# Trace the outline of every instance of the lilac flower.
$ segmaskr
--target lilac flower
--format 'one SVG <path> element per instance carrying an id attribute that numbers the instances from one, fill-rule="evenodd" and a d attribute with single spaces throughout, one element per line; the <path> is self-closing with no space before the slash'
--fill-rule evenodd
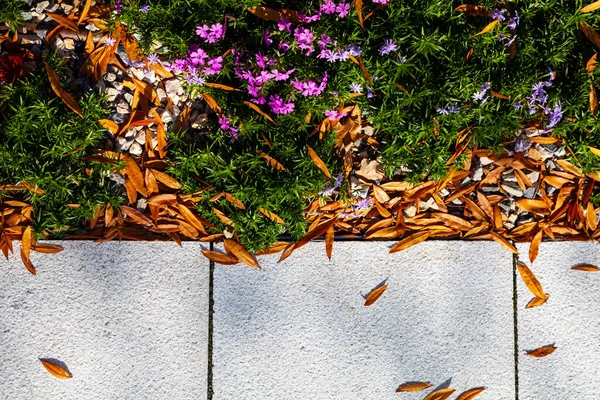
<path id="1" fill-rule="evenodd" d="M 354 93 L 362 93 L 363 90 L 361 85 L 357 83 L 352 83 L 350 86 L 350 90 Z"/>
<path id="2" fill-rule="evenodd" d="M 154 52 L 147 57 L 148 65 L 153 64 L 159 63 L 160 60 L 158 56 Z"/>
<path id="3" fill-rule="evenodd" d="M 329 0 L 326 0 L 320 7 L 320 11 L 328 15 L 334 14 L 336 11 L 336 5 L 333 1 Z"/>
<path id="4" fill-rule="evenodd" d="M 555 105 L 554 110 L 548 113 L 549 121 L 547 128 L 551 128 L 555 126 L 561 120 L 563 115 L 560 102 L 559 103 Z"/>
<path id="5" fill-rule="evenodd" d="M 229 130 L 230 128 L 230 121 L 228 118 L 224 117 L 220 117 L 219 120 L 220 128 L 223 130 Z"/>
<path id="6" fill-rule="evenodd" d="M 494 20 L 505 21 L 505 18 L 504 13 L 507 11 L 505 10 L 492 9 L 490 13 L 490 17 Z"/>
<path id="7" fill-rule="evenodd" d="M 220 23 L 216 23 L 209 26 L 205 24 L 202 26 L 197 26 L 195 33 L 202 38 L 205 39 L 205 43 L 213 43 L 225 37 L 225 26 Z"/>
<path id="8" fill-rule="evenodd" d="M 149 13 L 150 9 L 150 6 L 148 4 L 144 4 L 144 6 L 143 4 L 139 10 L 140 12 L 145 13 Z"/>
<path id="9" fill-rule="evenodd" d="M 332 121 L 338 120 L 344 117 L 349 114 L 347 112 L 341 113 L 338 112 L 334 110 L 327 110 L 324 112 L 325 116 L 329 117 Z"/>
<path id="10" fill-rule="evenodd" d="M 520 23 L 520 19 L 517 11 L 515 9 L 515 16 L 510 19 L 508 25 L 508 26 L 511 30 L 515 30 L 519 24 Z"/>
<path id="11" fill-rule="evenodd" d="M 107 37 L 109 38 L 104 39 L 104 44 L 107 46 L 114 46 L 116 43 L 116 39 L 112 37 Z"/>
<path id="12" fill-rule="evenodd" d="M 341 18 L 345 18 L 348 14 L 350 8 L 350 4 L 344 3 L 339 3 L 337 6 L 335 11 L 338 13 L 338 17 Z"/>
<path id="13" fill-rule="evenodd" d="M 366 197 L 355 204 L 355 210 L 360 211 L 362 211 L 371 207 L 371 199 L 370 197 Z"/>
<path id="14" fill-rule="evenodd" d="M 447 110 L 443 108 L 438 108 L 440 107 L 436 108 L 436 110 L 438 113 L 439 114 L 447 115 L 449 114 L 448 110 Z"/>
<path id="15" fill-rule="evenodd" d="M 278 28 L 281 32 L 281 30 L 285 30 L 289 33 L 291 33 L 290 26 L 291 28 L 291 23 L 288 19 L 284 18 L 282 18 L 278 20 Z"/>
<path id="16" fill-rule="evenodd" d="M 286 104 L 279 95 L 272 95 L 269 99 L 269 105 L 275 114 L 287 114 L 292 113 L 295 107 L 294 103 L 290 102 Z"/>
<path id="17" fill-rule="evenodd" d="M 390 39 L 386 39 L 385 41 L 384 39 L 384 45 L 380 47 L 379 51 L 380 55 L 385 55 L 397 50 L 398 48 L 394 41 Z"/>
<path id="18" fill-rule="evenodd" d="M 120 14 L 121 12 L 121 0 L 116 0 L 115 3 L 115 10 L 116 14 Z"/>
<path id="19" fill-rule="evenodd" d="M 270 37 L 270 34 L 268 29 L 265 29 L 263 33 L 263 38 L 265 42 L 266 45 L 269 46 L 273 43 L 273 41 Z"/>

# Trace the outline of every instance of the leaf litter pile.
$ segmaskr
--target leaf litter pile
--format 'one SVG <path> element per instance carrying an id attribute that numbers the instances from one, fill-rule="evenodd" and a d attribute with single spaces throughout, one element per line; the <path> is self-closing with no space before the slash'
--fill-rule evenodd
<path id="1" fill-rule="evenodd" d="M 542 240 L 600 240 L 597 209 L 590 200 L 600 181 L 600 172 L 585 174 L 579 166 L 566 159 L 578 159 L 564 140 L 545 130 L 541 121 L 524 126 L 519 133 L 527 150 L 519 153 L 506 148 L 498 152 L 470 146 L 474 133 L 469 127 L 460 132 L 448 165 L 459 158 L 463 160 L 462 167 L 453 166 L 445 179 L 409 183 L 401 170 L 389 178 L 384 175 L 380 161 L 381 140 L 370 124 L 366 122 L 358 104 L 349 104 L 339 108 L 340 119 L 325 118 L 313 131 L 322 140 L 329 131 L 335 134 L 334 153 L 343 170 L 343 181 L 347 183 L 352 197 L 340 200 L 317 198 L 306 205 L 305 219 L 309 227 L 304 237 L 294 243 L 278 242 L 256 255 L 281 252 L 280 262 L 314 239 L 325 237 L 327 255 L 331 260 L 335 237 L 396 241 L 389 252 L 399 252 L 428 239 L 491 240 L 516 255 L 515 242 L 531 242 L 529 257 L 531 264 L 536 259 Z M 205 121 L 210 113 L 220 115 L 222 109 L 209 94 L 203 93 L 197 98 L 188 97 L 179 79 L 157 60 L 150 60 L 142 54 L 134 35 L 118 22 L 111 33 L 105 21 L 115 6 L 89 1 L 33 4 L 30 19 L 20 31 L 12 33 L 0 26 L 1 63 L 0 78 L 6 82 L 20 78 L 24 72 L 35 70 L 41 48 L 52 48 L 68 59 L 73 84 L 81 86 L 90 83 L 108 96 L 111 112 L 109 118 L 98 121 L 107 131 L 108 141 L 85 160 L 113 166 L 111 177 L 120 188 L 126 200 L 118 208 L 108 204 L 97 210 L 86 226 L 70 238 L 109 241 L 115 239 L 223 242 L 225 253 L 206 250 L 202 252 L 209 260 L 226 265 L 243 264 L 260 269 L 258 261 L 240 242 L 230 217 L 215 207 L 212 212 L 227 226 L 222 230 L 196 213 L 196 205 L 203 200 L 202 191 L 185 195 L 179 182 L 165 171 L 170 165 L 167 132 L 208 131 Z M 29 272 L 36 273 L 30 252 L 56 253 L 61 247 L 38 243 L 32 231 L 32 205 L 8 196 L 0 201 L 0 248 L 7 258 L 14 240 L 22 240 L 21 259 Z M 524 263 L 518 263 L 518 270 L 525 284 L 534 296 L 526 308 L 541 306 L 550 298 L 533 273 Z M 54 92 L 75 114 L 84 117 L 76 99 L 62 86 L 56 72 L 46 64 L 45 70 Z M 5 193 L 25 191 L 43 195 L 44 189 L 16 182 L 0 188 Z M 308 145 L 308 156 L 325 177 L 331 178 L 331 173 L 315 151 Z M 223 198 L 238 209 L 245 210 L 245 205 L 230 193 L 222 192 L 208 200 L 213 203 Z M 398 387 L 398 393 L 428 389 L 429 383 L 409 382 Z M 374 304 L 387 288 L 387 284 L 375 289 L 366 297 L 365 307 Z M 264 19 L 280 18 L 280 12 L 263 7 L 252 12 Z M 428 394 L 427 399 L 447 399 L 455 389 L 443 388 Z M 600 43 L 597 33 L 582 22 L 580 29 L 597 47 Z M 545 346 L 526 353 L 533 357 L 543 357 L 552 353 L 557 347 Z M 41 361 L 54 376 L 66 378 L 71 375 L 50 363 Z M 264 161 L 277 170 L 285 169 L 280 162 L 263 152 Z M 283 218 L 261 207 L 260 212 L 268 218 L 283 225 Z M 459 399 L 472 399 L 485 388 L 475 388 L 463 393 Z M 596 266 L 581 263 L 571 269 L 590 272 L 599 271 Z M 597 108 L 595 88 L 591 85 L 590 106 L 594 114 Z M 369 81 L 370 76 L 360 59 L 352 59 Z M 456 9 L 468 15 L 478 15 L 480 9 L 474 8 Z M 596 66 L 594 55 L 585 68 L 590 74 Z M 270 116 L 253 103 L 247 104 L 270 120 Z M 213 83 L 214 88 L 230 91 L 237 89 Z M 493 30 L 497 19 L 477 35 Z M 600 150 L 590 146 L 591 153 L 600 156 Z M 362 25 L 361 2 L 356 2 Z"/>

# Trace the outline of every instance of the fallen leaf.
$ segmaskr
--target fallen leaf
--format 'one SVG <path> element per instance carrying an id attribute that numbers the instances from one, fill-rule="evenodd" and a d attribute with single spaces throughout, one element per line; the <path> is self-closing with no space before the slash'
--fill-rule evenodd
<path id="1" fill-rule="evenodd" d="M 428 395 L 429 396 L 426 396 L 424 400 L 445 400 L 456 391 L 452 388 L 441 388 L 443 389 L 436 390 Z"/>
<path id="2" fill-rule="evenodd" d="M 474 388 L 466 391 L 461 394 L 456 400 L 471 400 L 473 399 L 486 389 L 485 387 L 477 387 L 479 388 Z"/>
<path id="3" fill-rule="evenodd" d="M 494 28 L 499 22 L 500 21 L 496 19 L 487 25 L 483 30 L 478 33 L 473 36 L 476 36 L 481 35 L 488 32 Z"/>
<path id="4" fill-rule="evenodd" d="M 525 307 L 526 309 L 540 306 L 546 303 L 550 296 L 549 294 L 545 294 L 543 298 L 538 297 L 534 297 Z"/>
<path id="5" fill-rule="evenodd" d="M 72 374 L 67 370 L 60 365 L 53 361 L 46 359 L 39 359 L 48 372 L 57 378 L 62 379 L 67 379 L 72 378 Z"/>
<path id="6" fill-rule="evenodd" d="M 235 256 L 214 251 L 202 250 L 202 254 L 207 258 L 212 261 L 224 265 L 234 265 L 239 263 L 239 260 Z"/>
<path id="7" fill-rule="evenodd" d="M 541 298 L 546 298 L 541 284 L 530 269 L 522 262 L 517 262 L 517 268 L 522 278 L 524 283 L 534 296 Z"/>
<path id="8" fill-rule="evenodd" d="M 526 351 L 526 355 L 537 358 L 545 357 L 553 353 L 553 352 L 558 348 L 552 345 L 547 345 L 549 346 L 544 346 L 530 351 Z"/>
<path id="9" fill-rule="evenodd" d="M 365 306 L 369 306 L 373 304 L 380 298 L 387 288 L 389 284 L 385 283 L 387 284 L 378 287 L 374 289 L 369 293 L 365 299 L 364 307 Z"/>
<path id="10" fill-rule="evenodd" d="M 53 90 L 58 97 L 72 110 L 78 115 L 83 118 L 83 114 L 81 109 L 77 102 L 70 94 L 63 90 L 58 76 L 52 68 L 47 64 L 45 66 L 50 83 Z"/>
<path id="11" fill-rule="evenodd" d="M 585 13 L 593 11 L 599 8 L 600 8 L 600 0 L 599 0 L 588 5 L 579 10 L 580 13 Z"/>
<path id="12" fill-rule="evenodd" d="M 539 251 L 539 247 L 541 243 L 543 236 L 543 230 L 539 230 L 536 234 L 532 240 L 530 245 L 529 252 L 529 259 L 532 264 L 537 257 Z"/>
<path id="13" fill-rule="evenodd" d="M 241 261 L 253 268 L 260 268 L 260 266 L 256 260 L 254 256 L 253 256 L 239 243 L 233 240 L 229 239 L 224 240 L 225 249 L 232 253 L 234 255 Z"/>
<path id="14" fill-rule="evenodd" d="M 403 239 L 395 245 L 390 249 L 390 254 L 393 253 L 404 250 L 412 246 L 424 241 L 431 235 L 431 231 L 422 231 L 413 234 Z"/>
<path id="15" fill-rule="evenodd" d="M 424 390 L 432 386 L 430 383 L 426 382 L 407 382 L 405 383 L 400 385 L 396 390 L 396 392 L 415 392 Z"/>
<path id="16" fill-rule="evenodd" d="M 599 272 L 600 270 L 600 268 L 591 264 L 581 263 L 571 267 L 572 270 L 576 270 L 590 272 Z"/>
<path id="17" fill-rule="evenodd" d="M 326 165 L 316 153 L 310 146 L 307 146 L 308 152 L 310 157 L 316 166 L 323 171 L 323 172 L 329 179 L 331 176 Z"/>

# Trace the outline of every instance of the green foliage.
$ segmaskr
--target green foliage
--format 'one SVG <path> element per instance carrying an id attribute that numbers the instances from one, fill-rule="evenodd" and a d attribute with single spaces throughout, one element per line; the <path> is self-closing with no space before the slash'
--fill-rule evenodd
<path id="1" fill-rule="evenodd" d="M 26 4 L 26 0 L 3 0 L 0 9 L 0 21 L 5 22 L 8 26 L 11 32 L 16 31 L 23 22 L 23 19 L 21 13 L 25 8 Z"/>
<path id="2" fill-rule="evenodd" d="M 22 191 L 22 198 L 34 206 L 34 226 L 37 232 L 48 231 L 54 236 L 59 237 L 79 227 L 83 219 L 90 218 L 97 207 L 108 202 L 118 206 L 121 197 L 109 187 L 107 167 L 100 164 L 93 165 L 81 157 L 100 145 L 104 135 L 104 129 L 95 121 L 106 116 L 105 99 L 95 94 L 87 95 L 80 102 L 85 118 L 81 118 L 66 107 L 51 89 L 43 68 L 25 79 L 6 86 L 0 86 L 0 184 L 18 184 L 24 182 L 37 186 L 46 192 L 44 196 Z M 60 72 L 60 66 L 53 56 L 48 59 L 55 71 Z M 0 192 L 0 197 L 14 196 L 15 192 Z M 67 204 L 81 204 L 79 208 L 67 207 Z M 86 175 L 86 167 L 92 170 L 91 176 Z"/>

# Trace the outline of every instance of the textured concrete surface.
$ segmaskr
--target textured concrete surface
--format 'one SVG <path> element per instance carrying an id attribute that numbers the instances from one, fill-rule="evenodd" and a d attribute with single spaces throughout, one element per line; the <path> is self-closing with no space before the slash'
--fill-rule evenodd
<path id="1" fill-rule="evenodd" d="M 600 273 L 593 273 L 570 270 L 572 266 L 581 263 L 590 263 L 600 267 L 600 247 L 597 243 L 563 242 L 542 243 L 538 257 L 531 266 L 527 257 L 529 244 L 518 246 L 523 259 L 540 281 L 545 291 L 550 297 L 546 304 L 536 308 L 523 309 L 532 297 L 519 276 L 517 281 L 519 310 L 518 315 L 519 339 L 519 399 L 524 400 L 599 400 L 598 381 L 600 374 Z M 553 343 L 558 348 L 554 353 L 544 358 L 535 359 L 524 355 L 524 350 L 530 350 Z"/>
<path id="2" fill-rule="evenodd" d="M 446 382 L 459 393 L 472 387 L 483 386 L 489 388 L 477 398 L 495 400 L 514 399 L 514 365 L 512 255 L 495 243 L 439 242 L 422 243 L 405 251 L 390 255 L 391 242 L 335 242 L 332 262 L 327 260 L 323 243 L 312 243 L 303 247 L 282 263 L 276 264 L 279 255 L 260 258 L 261 271 L 242 266 L 217 266 L 215 270 L 214 293 L 214 400 L 247 399 L 275 400 L 318 399 L 362 400 L 422 399 L 427 392 L 395 394 L 396 386 L 407 381 L 428 381 L 437 386 Z M 364 295 L 387 278 L 390 287 L 374 305 L 364 308 Z"/>
<path id="3" fill-rule="evenodd" d="M 199 253 L 199 244 L 184 244 L 183 249 L 172 243 L 152 243 L 112 242 L 99 245 L 91 242 L 53 242 L 66 248 L 62 253 L 51 255 L 33 253 L 32 259 L 37 268 L 37 276 L 30 275 L 22 265 L 18 254 L 9 261 L 1 259 L 2 276 L 0 282 L 0 399 L 54 400 L 131 399 L 207 399 L 207 373 L 208 263 Z M 37 358 L 55 358 L 65 363 L 73 375 L 71 380 L 58 380 L 47 372 Z"/>

